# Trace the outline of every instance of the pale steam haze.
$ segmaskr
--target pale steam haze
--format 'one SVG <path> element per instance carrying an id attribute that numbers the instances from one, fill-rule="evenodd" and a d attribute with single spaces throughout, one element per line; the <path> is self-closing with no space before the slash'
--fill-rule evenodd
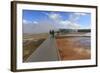
<path id="1" fill-rule="evenodd" d="M 44 11 L 28 10 L 23 10 L 23 20 L 22 18 L 23 22 L 23 33 L 30 33 L 34 34 L 41 33 L 48 33 L 50 30 L 55 29 L 53 30 L 64 29 L 90 29 L 91 27 L 91 14 L 89 13 L 81 12 L 83 13 L 75 12 L 60 12 L 48 11 Z"/>

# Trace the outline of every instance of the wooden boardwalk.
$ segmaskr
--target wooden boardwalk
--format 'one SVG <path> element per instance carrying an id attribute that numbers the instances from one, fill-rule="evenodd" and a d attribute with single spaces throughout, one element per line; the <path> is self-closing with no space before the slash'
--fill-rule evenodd
<path id="1" fill-rule="evenodd" d="M 36 50 L 36 51 L 33 52 L 31 56 L 29 56 L 29 58 L 25 61 L 28 62 L 38 62 L 41 61 L 39 62 L 44 61 L 58 61 L 60 59 L 59 54 L 57 49 L 56 44 L 55 38 L 53 38 L 49 36 Z"/>

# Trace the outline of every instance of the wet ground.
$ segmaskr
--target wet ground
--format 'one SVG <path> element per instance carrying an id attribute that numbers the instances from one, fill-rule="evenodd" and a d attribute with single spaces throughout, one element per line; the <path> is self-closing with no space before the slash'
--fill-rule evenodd
<path id="1" fill-rule="evenodd" d="M 45 40 L 41 41 L 40 45 L 39 42 L 40 42 L 39 40 L 37 41 L 32 39 L 27 41 L 30 41 L 28 42 L 24 42 L 24 48 L 23 55 L 24 53 L 23 57 L 24 56 L 23 58 L 24 62 L 29 62 L 44 61 L 49 61 L 64 60 L 78 60 L 87 59 L 91 59 L 91 38 L 89 33 L 88 36 L 85 32 L 84 34 L 82 33 L 83 34 L 76 33 L 78 34 L 74 34 L 60 35 L 59 37 L 59 35 L 55 37 L 49 37 Z M 29 42 L 32 41 L 31 43 Z"/>
<path id="2" fill-rule="evenodd" d="M 57 47 L 58 47 L 61 59 L 62 60 L 77 60 L 86 59 L 90 59 L 91 57 L 91 51 L 90 47 L 91 49 L 90 45 L 91 47 L 90 37 L 83 37 L 79 36 L 81 37 L 69 37 L 61 38 L 61 37 L 56 39 Z"/>

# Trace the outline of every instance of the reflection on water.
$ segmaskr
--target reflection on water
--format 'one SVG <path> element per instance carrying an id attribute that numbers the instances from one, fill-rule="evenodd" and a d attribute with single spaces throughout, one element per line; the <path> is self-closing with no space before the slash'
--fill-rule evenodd
<path id="1" fill-rule="evenodd" d="M 65 36 L 67 37 L 63 37 L 57 38 L 56 43 L 57 41 L 57 46 L 59 50 L 59 55 L 60 53 L 61 60 L 75 60 L 90 59 L 91 57 L 91 37 L 89 36 Z"/>
<path id="2" fill-rule="evenodd" d="M 89 37 L 74 37 L 76 41 L 82 45 L 84 45 L 84 47 L 91 47 L 91 38 Z"/>

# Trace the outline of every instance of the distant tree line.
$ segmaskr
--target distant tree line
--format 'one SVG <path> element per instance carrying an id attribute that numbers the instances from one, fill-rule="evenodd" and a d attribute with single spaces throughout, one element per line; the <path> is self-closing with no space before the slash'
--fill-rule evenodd
<path id="1" fill-rule="evenodd" d="M 91 29 L 59 29 L 58 31 L 50 30 L 49 32 L 52 37 L 53 37 L 57 34 L 64 34 L 68 33 L 81 32 L 91 32 Z"/>
<path id="2" fill-rule="evenodd" d="M 91 29 L 78 29 L 78 32 L 91 32 Z"/>
<path id="3" fill-rule="evenodd" d="M 59 29 L 59 33 L 65 33 L 76 32 L 76 30 L 72 29 Z"/>
<path id="4" fill-rule="evenodd" d="M 65 33 L 76 32 L 91 32 L 91 29 L 58 29 L 60 30 L 56 32 L 59 33 L 63 33 L 61 34 Z"/>

